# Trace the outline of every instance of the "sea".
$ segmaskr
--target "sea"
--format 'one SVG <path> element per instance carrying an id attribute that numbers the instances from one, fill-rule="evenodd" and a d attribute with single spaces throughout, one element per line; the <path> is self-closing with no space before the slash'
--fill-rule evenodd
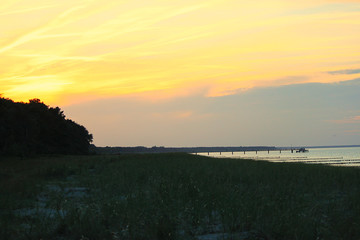
<path id="1" fill-rule="evenodd" d="M 326 164 L 336 166 L 360 167 L 360 146 L 355 147 L 316 147 L 314 148 L 310 147 L 305 149 L 309 152 L 299 152 L 288 150 L 263 151 L 258 151 L 234 152 L 214 152 L 196 153 L 200 155 L 218 158 L 228 158 L 251 159 L 260 161 L 281 162 L 299 162 L 309 164 Z"/>

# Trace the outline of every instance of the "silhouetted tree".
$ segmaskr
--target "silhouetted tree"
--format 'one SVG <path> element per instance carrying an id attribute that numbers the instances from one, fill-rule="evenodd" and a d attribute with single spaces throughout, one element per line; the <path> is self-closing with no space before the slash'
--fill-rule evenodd
<path id="1" fill-rule="evenodd" d="M 84 126 L 78 124 L 71 120 L 66 118 L 63 112 L 59 107 L 52 108 L 46 105 L 38 99 L 30 99 L 29 103 L 15 102 L 10 99 L 4 98 L 0 96 L 0 154 L 7 155 L 20 155 L 22 156 L 34 154 L 47 154 L 51 153 L 68 154 L 84 154 L 88 153 L 89 147 L 92 140 L 92 136 Z"/>

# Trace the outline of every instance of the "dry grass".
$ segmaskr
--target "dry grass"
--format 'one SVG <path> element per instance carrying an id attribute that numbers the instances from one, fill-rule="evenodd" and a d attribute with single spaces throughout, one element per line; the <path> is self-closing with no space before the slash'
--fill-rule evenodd
<path id="1" fill-rule="evenodd" d="M 235 159 L 215 159 L 185 154 L 144 154 L 138 155 L 104 156 L 63 156 L 41 157 L 29 159 L 4 159 L 0 161 L 0 239 L 204 239 L 208 237 L 224 239 L 360 239 L 360 168 L 342 168 L 314 165 L 259 162 Z"/>

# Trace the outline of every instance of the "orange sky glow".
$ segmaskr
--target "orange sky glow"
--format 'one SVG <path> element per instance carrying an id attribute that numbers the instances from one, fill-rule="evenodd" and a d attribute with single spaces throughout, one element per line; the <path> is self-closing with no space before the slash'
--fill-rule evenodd
<path id="1" fill-rule="evenodd" d="M 121 96 L 138 96 L 152 100 L 164 99 L 200 93 L 209 97 L 231 95 L 251 88 L 286 85 L 312 82 L 329 83 L 349 80 L 360 77 L 360 43 L 360 1 L 340 0 L 295 1 L 275 0 L 245 1 L 241 0 L 176 0 L 172 1 L 156 0 L 107 1 L 91 0 L 61 0 L 2 0 L 0 4 L 0 94 L 20 102 L 36 97 L 49 104 L 66 105 L 102 98 Z"/>

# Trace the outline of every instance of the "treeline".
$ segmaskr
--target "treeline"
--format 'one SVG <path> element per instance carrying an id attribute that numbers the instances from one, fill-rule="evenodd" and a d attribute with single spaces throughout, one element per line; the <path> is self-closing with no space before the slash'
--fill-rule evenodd
<path id="1" fill-rule="evenodd" d="M 71 120 L 66 118 L 63 112 L 59 107 L 50 107 L 46 105 L 38 99 L 32 99 L 27 103 L 14 101 L 0 96 L 0 155 L 8 155 L 27 156 L 37 154 L 87 154 L 93 138 L 84 126 L 78 124 Z"/>

